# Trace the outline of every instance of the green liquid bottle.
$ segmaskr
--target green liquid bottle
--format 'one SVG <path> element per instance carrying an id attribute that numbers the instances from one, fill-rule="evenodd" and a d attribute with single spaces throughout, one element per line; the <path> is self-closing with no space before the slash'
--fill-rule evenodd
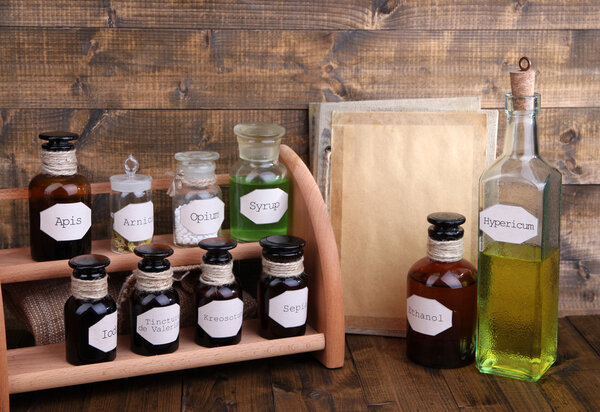
<path id="1" fill-rule="evenodd" d="M 291 199 L 290 183 L 287 170 L 284 165 L 278 162 L 279 150 L 281 138 L 285 133 L 285 128 L 272 124 L 243 124 L 235 126 L 234 131 L 238 139 L 240 158 L 231 171 L 229 195 L 230 199 L 230 224 L 231 236 L 238 241 L 245 242 L 257 241 L 266 236 L 287 234 L 289 210 L 292 204 Z"/>
<path id="2" fill-rule="evenodd" d="M 477 330 L 476 363 L 480 372 L 536 382 L 556 360 L 557 344 L 561 174 L 539 156 L 538 149 L 536 119 L 540 106 L 540 95 L 533 93 L 534 72 L 523 71 L 510 74 L 514 92 L 506 96 L 507 127 L 503 155 L 483 173 L 480 180 L 478 286 L 478 300 L 479 310 Z M 520 90 L 521 83 L 529 83 L 531 90 Z"/>

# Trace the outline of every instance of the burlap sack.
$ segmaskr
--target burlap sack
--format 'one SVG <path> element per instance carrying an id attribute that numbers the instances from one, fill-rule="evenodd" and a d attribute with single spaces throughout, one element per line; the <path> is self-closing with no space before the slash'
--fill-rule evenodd
<path id="1" fill-rule="evenodd" d="M 33 335 L 37 346 L 64 342 L 64 304 L 71 295 L 70 278 L 17 283 L 3 285 L 4 297 L 11 310 L 15 315 Z M 181 328 L 195 326 L 197 312 L 194 296 L 194 287 L 197 282 L 200 271 L 197 267 L 195 269 L 182 271 L 177 267 L 173 267 L 175 280 L 174 286 L 179 295 L 181 308 L 181 317 L 180 324 Z M 131 272 L 111 273 L 109 277 L 109 293 L 116 302 L 122 285 Z M 130 329 L 129 308 L 128 300 L 119 309 L 119 317 L 118 324 L 119 334 L 128 334 Z M 243 293 L 244 309 L 244 319 L 256 317 L 256 303 L 253 297 L 248 293 Z"/>

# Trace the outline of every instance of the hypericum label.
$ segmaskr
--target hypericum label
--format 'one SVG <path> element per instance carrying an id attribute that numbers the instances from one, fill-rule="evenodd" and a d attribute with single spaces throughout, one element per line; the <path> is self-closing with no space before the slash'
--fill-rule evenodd
<path id="1" fill-rule="evenodd" d="M 242 326 L 243 316 L 243 303 L 241 299 L 237 298 L 228 300 L 215 300 L 198 308 L 198 324 L 210 337 L 217 338 L 223 338 L 232 337 L 238 334 Z"/>
<path id="2" fill-rule="evenodd" d="M 91 210 L 88 206 L 81 202 L 75 203 L 58 203 L 40 212 L 40 229 L 51 237 L 58 241 L 64 241 L 79 240 L 85 236 L 91 226 Z"/>
<path id="3" fill-rule="evenodd" d="M 117 311 L 105 316 L 99 321 L 93 325 L 88 330 L 88 344 L 104 352 L 108 352 L 116 348 L 117 344 Z"/>
<path id="4" fill-rule="evenodd" d="M 178 338 L 179 332 L 180 306 L 178 303 L 164 307 L 157 307 L 149 310 L 137 316 L 136 321 L 136 332 L 153 345 L 158 345 L 167 344 L 173 342 Z"/>
<path id="5" fill-rule="evenodd" d="M 204 237 L 215 237 L 217 234 L 224 220 L 224 202 L 216 196 L 209 199 L 198 199 L 181 206 L 180 217 L 180 221 L 185 228 L 196 235 L 201 235 Z"/>
<path id="6" fill-rule="evenodd" d="M 288 194 L 280 188 L 274 188 L 270 189 L 256 189 L 249 193 L 240 197 L 240 213 L 256 224 L 266 224 L 275 223 L 279 221 L 288 209 Z"/>
<path id="7" fill-rule="evenodd" d="M 479 219 L 479 229 L 496 241 L 516 244 L 520 244 L 538 235 L 538 219 L 522 207 L 499 204 L 496 204 L 480 212 Z"/>
<path id="8" fill-rule="evenodd" d="M 286 291 L 279 295 L 269 300 L 269 317 L 282 326 L 286 328 L 297 327 L 306 324 L 308 303 L 308 287 L 296 290 Z"/>
<path id="9" fill-rule="evenodd" d="M 436 300 L 422 297 L 417 295 L 412 295 L 407 300 L 407 318 L 411 328 L 415 331 L 430 336 L 435 336 L 444 331 L 452 327 L 452 311 Z"/>
<path id="10" fill-rule="evenodd" d="M 150 201 L 144 203 L 130 204 L 115 213 L 113 217 L 113 229 L 129 242 L 136 242 L 148 240 L 152 238 L 154 229 L 153 208 L 153 203 Z"/>

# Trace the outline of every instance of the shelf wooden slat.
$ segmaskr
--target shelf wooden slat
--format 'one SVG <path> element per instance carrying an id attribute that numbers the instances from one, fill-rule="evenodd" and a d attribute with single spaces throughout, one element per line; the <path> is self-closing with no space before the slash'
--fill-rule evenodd
<path id="1" fill-rule="evenodd" d="M 207 348 L 197 345 L 194 341 L 194 328 L 181 329 L 179 349 L 174 353 L 148 357 L 135 354 L 130 349 L 130 335 L 119 336 L 116 361 L 88 365 L 74 366 L 65 361 L 65 343 L 8 350 L 8 377 L 10 393 L 17 393 L 142 375 L 234 362 L 321 350 L 325 349 L 325 338 L 323 333 L 318 333 L 308 325 L 306 334 L 298 337 L 270 340 L 264 339 L 257 334 L 257 320 L 248 320 L 243 323 L 242 340 L 238 345 L 212 348 Z"/>
<path id="2" fill-rule="evenodd" d="M 42 262 L 36 262 L 31 258 L 29 248 L 0 249 L 0 284 L 55 278 L 71 276 L 72 271 L 65 260 Z M 109 272 L 129 271 L 135 269 L 140 258 L 133 253 L 123 254 L 113 253 L 110 249 L 110 240 L 93 241 L 91 252 L 106 255 L 112 260 L 108 268 Z M 168 259 L 174 267 L 201 263 L 204 251 L 199 248 L 181 248 L 173 245 L 171 234 L 154 236 L 154 242 L 167 244 L 174 248 L 174 254 Z M 241 243 L 231 252 L 235 260 L 259 258 L 262 250 L 257 242 L 251 243 Z"/>

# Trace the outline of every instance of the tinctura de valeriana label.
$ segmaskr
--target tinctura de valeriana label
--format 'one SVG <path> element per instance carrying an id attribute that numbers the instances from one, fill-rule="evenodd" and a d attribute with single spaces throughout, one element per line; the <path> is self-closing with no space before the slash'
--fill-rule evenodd
<path id="1" fill-rule="evenodd" d="M 288 208 L 288 194 L 280 188 L 273 188 L 271 189 L 256 189 L 240 198 L 240 213 L 256 224 L 268 224 L 278 222 L 284 215 Z"/>
<path id="2" fill-rule="evenodd" d="M 522 207 L 500 204 L 496 204 L 480 212 L 479 219 L 479 229 L 496 241 L 516 244 L 520 244 L 538 235 L 538 219 Z"/>
<path id="3" fill-rule="evenodd" d="M 137 316 L 136 323 L 136 332 L 146 340 L 154 345 L 159 345 L 171 343 L 177 339 L 179 332 L 180 306 L 178 303 L 164 307 L 156 307 L 145 312 Z"/>
<path id="4" fill-rule="evenodd" d="M 417 295 L 412 295 L 407 300 L 407 318 L 411 328 L 415 331 L 430 336 L 435 336 L 452 327 L 452 311 L 436 300 L 422 297 Z"/>
<path id="5" fill-rule="evenodd" d="M 91 227 L 91 210 L 88 206 L 81 202 L 74 203 L 58 203 L 40 212 L 40 229 L 51 237 L 58 241 L 68 241 L 77 240 L 83 238 Z"/>

